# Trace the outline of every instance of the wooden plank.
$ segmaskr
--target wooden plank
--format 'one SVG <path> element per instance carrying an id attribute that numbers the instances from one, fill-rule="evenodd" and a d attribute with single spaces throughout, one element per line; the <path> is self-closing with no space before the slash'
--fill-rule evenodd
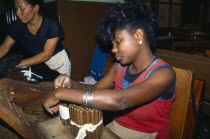
<path id="1" fill-rule="evenodd" d="M 0 118 L 2 119 L 16 131 L 22 136 L 25 138 L 36 139 L 41 138 L 41 137 L 32 126 L 33 125 L 29 126 L 26 126 L 22 120 L 10 110 L 6 107 L 0 102 Z"/>
<path id="2" fill-rule="evenodd" d="M 173 42 L 172 46 L 174 46 L 171 48 L 175 47 L 173 48 L 184 47 L 182 48 L 187 47 L 195 47 L 200 48 L 205 47 L 203 48 L 210 47 L 210 41 L 207 42 Z"/>

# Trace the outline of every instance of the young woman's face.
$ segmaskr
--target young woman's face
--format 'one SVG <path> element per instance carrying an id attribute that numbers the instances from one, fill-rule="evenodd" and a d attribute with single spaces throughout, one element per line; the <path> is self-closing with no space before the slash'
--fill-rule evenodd
<path id="1" fill-rule="evenodd" d="M 118 61 L 122 64 L 129 64 L 133 62 L 138 55 L 140 50 L 139 47 L 137 39 L 134 35 L 130 34 L 127 30 L 116 30 L 115 33 L 115 37 L 113 41 L 112 42 L 113 46 L 112 51 L 112 53 L 114 53 L 117 60 Z"/>
<path id="2" fill-rule="evenodd" d="M 35 8 L 35 6 L 33 6 L 27 3 L 26 1 L 22 0 L 15 0 L 16 15 L 18 16 L 19 20 L 23 23 L 27 23 L 33 19 L 37 11 Z"/>

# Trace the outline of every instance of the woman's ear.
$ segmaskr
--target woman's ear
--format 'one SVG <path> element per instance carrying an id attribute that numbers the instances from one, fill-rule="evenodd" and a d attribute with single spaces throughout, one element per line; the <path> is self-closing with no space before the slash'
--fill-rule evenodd
<path id="1" fill-rule="evenodd" d="M 138 42 L 138 44 L 142 44 L 143 42 L 143 37 L 144 33 L 142 29 L 139 28 L 138 30 L 137 28 L 134 35 Z"/>
<path id="2" fill-rule="evenodd" d="M 37 4 L 34 6 L 35 11 L 38 13 L 39 11 L 40 6 Z"/>

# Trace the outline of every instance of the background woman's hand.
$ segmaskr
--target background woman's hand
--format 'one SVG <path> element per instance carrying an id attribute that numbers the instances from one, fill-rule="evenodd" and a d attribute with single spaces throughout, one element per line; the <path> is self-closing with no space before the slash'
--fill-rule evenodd
<path id="1" fill-rule="evenodd" d="M 58 76 L 54 81 L 54 87 L 57 88 L 61 87 L 66 88 L 72 88 L 72 80 L 70 79 L 68 75 L 67 75 L 62 74 Z"/>

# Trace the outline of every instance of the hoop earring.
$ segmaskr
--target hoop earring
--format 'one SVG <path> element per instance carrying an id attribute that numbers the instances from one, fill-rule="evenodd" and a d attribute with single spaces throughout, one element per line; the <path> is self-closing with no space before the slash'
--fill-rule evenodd
<path id="1" fill-rule="evenodd" d="M 139 40 L 138 44 L 142 44 L 143 43 L 142 40 Z"/>

